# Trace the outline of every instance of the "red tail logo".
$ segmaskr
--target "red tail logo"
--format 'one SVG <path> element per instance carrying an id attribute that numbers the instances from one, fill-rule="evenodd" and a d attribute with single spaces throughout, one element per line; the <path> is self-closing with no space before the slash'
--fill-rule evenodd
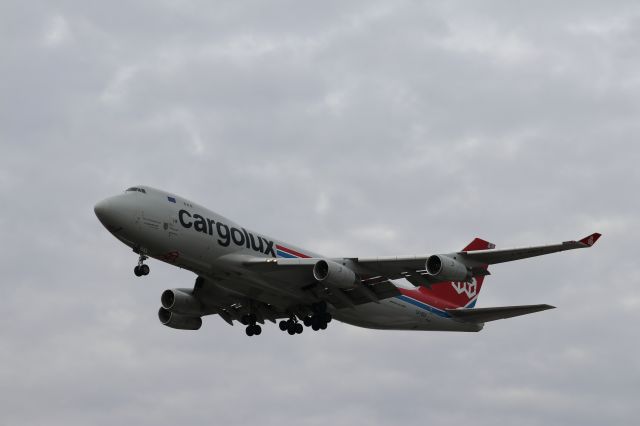
<path id="1" fill-rule="evenodd" d="M 477 295 L 478 289 L 477 279 L 474 276 L 470 282 L 451 282 L 452 286 L 456 292 L 456 293 L 460 295 L 464 293 L 468 299 L 473 299 Z"/>

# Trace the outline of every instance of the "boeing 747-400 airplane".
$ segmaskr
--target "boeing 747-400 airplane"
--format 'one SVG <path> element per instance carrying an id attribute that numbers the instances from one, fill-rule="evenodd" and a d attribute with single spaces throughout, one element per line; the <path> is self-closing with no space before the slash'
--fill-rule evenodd
<path id="1" fill-rule="evenodd" d="M 149 266 L 144 262 L 150 257 L 191 271 L 197 275 L 193 288 L 168 289 L 162 293 L 159 317 L 162 324 L 177 329 L 196 330 L 201 327 L 203 316 L 216 314 L 232 326 L 236 321 L 245 325 L 247 336 L 260 335 L 265 321 L 278 322 L 280 329 L 292 335 L 302 333 L 304 326 L 323 331 L 332 319 L 366 328 L 404 330 L 480 331 L 486 322 L 532 313 L 553 308 L 549 304 L 474 308 L 490 265 L 568 250 L 591 247 L 600 236 L 597 232 L 581 240 L 542 246 L 496 250 L 494 245 L 477 237 L 459 252 L 414 256 L 329 258 L 249 230 L 195 203 L 170 193 L 144 186 L 137 186 L 99 202 L 94 209 L 99 220 L 113 235 L 140 256 L 133 273 L 139 277 L 149 275 Z M 399 287 L 391 281 L 404 278 L 416 288 Z"/>

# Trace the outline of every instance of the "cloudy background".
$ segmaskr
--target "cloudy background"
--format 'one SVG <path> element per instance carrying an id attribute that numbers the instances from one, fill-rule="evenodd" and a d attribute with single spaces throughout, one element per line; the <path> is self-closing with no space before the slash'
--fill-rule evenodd
<path id="1" fill-rule="evenodd" d="M 640 7 L 636 1 L 526 2 L 229 1 L 23 2 L 3 0 L 0 4 L 0 158 L 2 309 L 0 324 L 0 425 L 174 424 L 349 425 L 569 424 L 574 425 L 635 424 L 640 386 L 638 330 L 640 299 L 637 265 L 640 108 Z M 151 260 L 152 275 L 139 280 L 131 273 L 137 257 L 108 234 L 92 213 L 95 202 L 135 184 L 146 184 L 178 193 L 262 232 L 331 256 L 414 254 L 456 250 L 478 235 L 503 247 L 577 239 L 597 230 L 605 235 L 595 248 L 493 267 L 478 305 L 551 303 L 560 309 L 490 324 L 479 334 L 374 331 L 333 323 L 328 331 L 292 337 L 269 325 L 259 338 L 246 338 L 243 329 L 211 316 L 197 333 L 162 328 L 156 315 L 162 289 L 193 285 L 194 275 Z"/>

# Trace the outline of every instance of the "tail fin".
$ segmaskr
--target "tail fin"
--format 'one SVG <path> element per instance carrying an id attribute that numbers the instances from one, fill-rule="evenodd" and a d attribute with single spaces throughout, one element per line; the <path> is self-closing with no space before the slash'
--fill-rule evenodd
<path id="1" fill-rule="evenodd" d="M 445 282 L 433 284 L 430 288 L 422 287 L 419 289 L 421 293 L 440 300 L 454 308 L 474 308 L 486 274 L 488 276 L 488 270 L 481 275 L 477 275 L 473 276 L 470 282 Z M 466 246 L 462 251 L 472 251 L 494 249 L 496 245 L 479 238 L 476 238 Z"/>

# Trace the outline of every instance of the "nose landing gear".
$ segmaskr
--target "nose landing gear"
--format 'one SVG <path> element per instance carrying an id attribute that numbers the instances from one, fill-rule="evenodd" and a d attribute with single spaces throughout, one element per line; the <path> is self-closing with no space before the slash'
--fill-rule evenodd
<path id="1" fill-rule="evenodd" d="M 150 273 L 150 269 L 148 265 L 144 264 L 144 261 L 148 259 L 148 257 L 140 252 L 138 263 L 138 264 L 134 269 L 134 273 L 137 277 L 144 276 L 148 275 Z"/>

